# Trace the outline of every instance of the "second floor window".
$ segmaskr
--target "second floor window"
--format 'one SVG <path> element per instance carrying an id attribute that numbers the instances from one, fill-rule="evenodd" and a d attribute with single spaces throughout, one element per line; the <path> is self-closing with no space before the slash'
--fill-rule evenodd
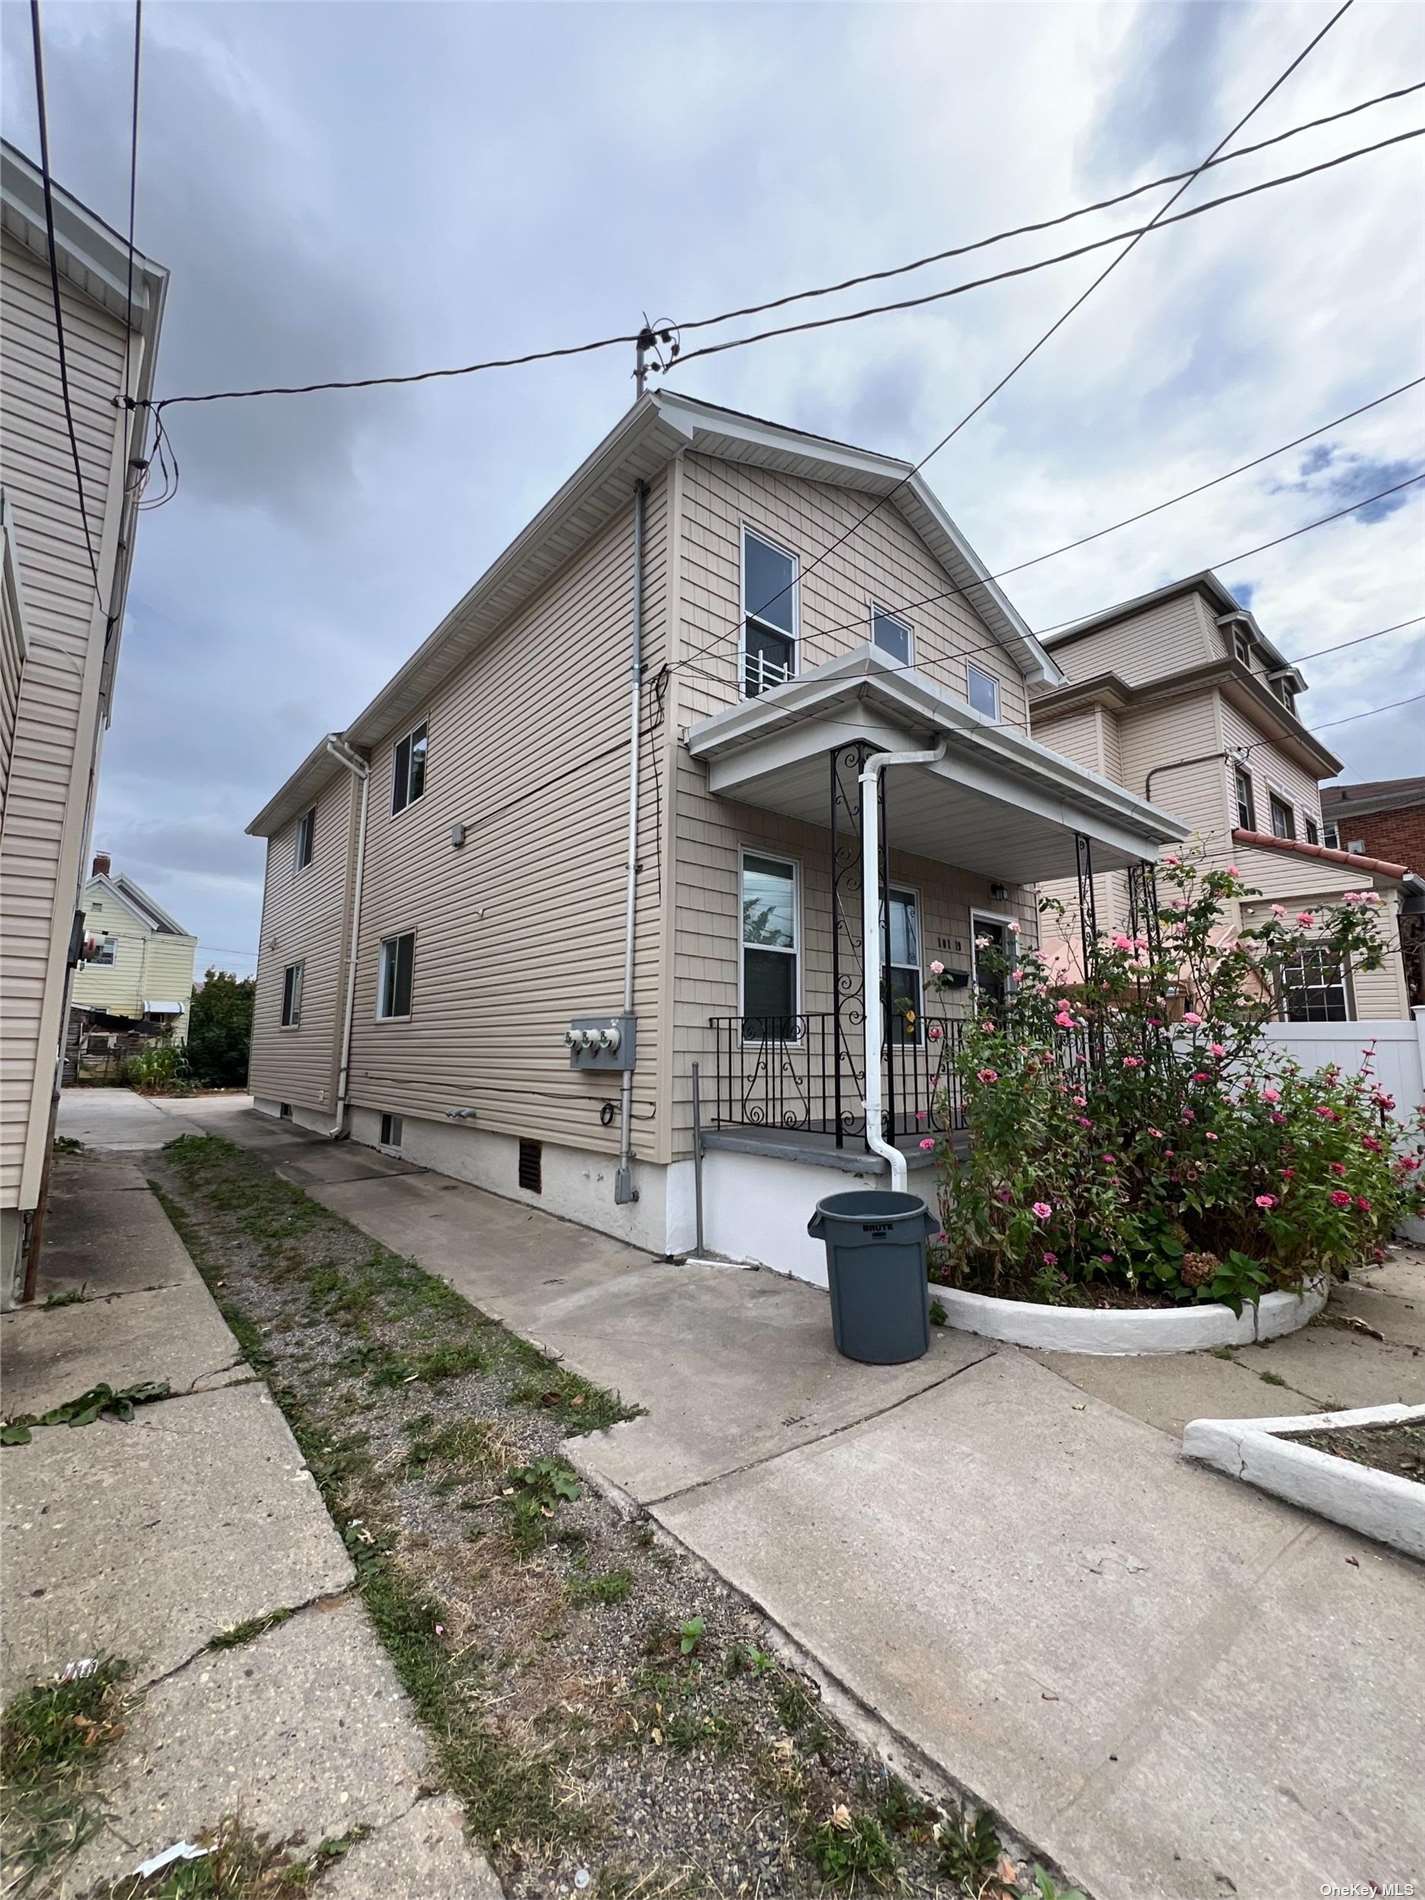
<path id="1" fill-rule="evenodd" d="M 972 663 L 967 663 L 967 696 L 971 707 L 987 718 L 996 721 L 1000 719 L 999 683 L 992 675 Z"/>
<path id="2" fill-rule="evenodd" d="M 1248 830 L 1256 830 L 1253 788 L 1250 775 L 1244 767 L 1237 764 L 1234 768 L 1234 781 L 1238 827 Z"/>
<path id="3" fill-rule="evenodd" d="M 1287 840 L 1295 840 L 1295 826 L 1292 806 L 1286 801 L 1275 794 L 1270 794 L 1271 830 L 1276 837 Z"/>
<path id="4" fill-rule="evenodd" d="M 1320 841 L 1319 828 L 1314 818 L 1304 813 L 1303 818 L 1306 843 L 1317 845 Z"/>
<path id="5" fill-rule="evenodd" d="M 303 972 L 303 966 L 300 962 L 284 967 L 281 1019 L 282 1027 L 300 1027 Z"/>
<path id="6" fill-rule="evenodd" d="M 1232 630 L 1232 645 L 1234 657 L 1243 665 L 1250 668 L 1251 660 L 1251 641 L 1246 629 L 1239 623 L 1234 623 Z"/>
<path id="7" fill-rule="evenodd" d="M 899 663 L 908 666 L 912 658 L 912 628 L 902 620 L 878 607 L 873 607 L 871 616 L 872 622 L 872 642 Z"/>
<path id="8" fill-rule="evenodd" d="M 1323 829 L 1323 842 L 1328 848 L 1339 849 L 1339 835 L 1336 825 L 1329 823 L 1325 823 Z"/>
<path id="9" fill-rule="evenodd" d="M 414 931 L 382 940 L 378 977 L 377 1016 L 383 1021 L 410 1017 L 412 1010 Z"/>
<path id="10" fill-rule="evenodd" d="M 796 618 L 797 566 L 795 558 L 748 529 L 744 529 L 742 576 L 744 624 L 743 676 L 744 696 L 755 696 L 790 679 L 796 671 Z"/>
<path id="11" fill-rule="evenodd" d="M 295 869 L 301 870 L 311 863 L 313 857 L 316 810 L 315 806 L 302 815 L 298 822 L 295 849 Z"/>
<path id="12" fill-rule="evenodd" d="M 398 742 L 395 748 L 392 805 L 393 815 L 403 810 L 422 796 L 425 788 L 428 735 L 427 723 L 422 722 Z"/>
<path id="13" fill-rule="evenodd" d="M 111 967 L 116 963 L 117 941 L 114 936 L 105 936 L 96 942 L 91 953 L 85 960 L 92 965 L 99 967 Z"/>

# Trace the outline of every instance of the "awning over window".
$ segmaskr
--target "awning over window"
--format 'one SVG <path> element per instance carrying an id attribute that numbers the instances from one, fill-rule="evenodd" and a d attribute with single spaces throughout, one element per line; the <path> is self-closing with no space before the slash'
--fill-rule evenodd
<path id="1" fill-rule="evenodd" d="M 167 1001 L 143 999 L 143 1008 L 146 1015 L 180 1015 L 184 1013 L 184 1005 L 176 1001 Z"/>
<path id="2" fill-rule="evenodd" d="M 948 754 L 936 765 L 903 768 L 892 775 L 887 797 L 887 830 L 891 847 L 958 866 L 988 878 L 1021 884 L 1075 874 L 1075 833 L 1090 839 L 1095 872 L 1156 858 L 1161 848 L 1187 838 L 1190 826 L 1009 726 L 993 722 L 916 670 L 904 669 L 871 645 L 866 646 L 692 726 L 687 739 L 691 756 L 708 761 L 711 792 L 822 827 L 828 822 L 828 754 L 864 742 L 881 749 L 910 750 L 946 737 Z"/>

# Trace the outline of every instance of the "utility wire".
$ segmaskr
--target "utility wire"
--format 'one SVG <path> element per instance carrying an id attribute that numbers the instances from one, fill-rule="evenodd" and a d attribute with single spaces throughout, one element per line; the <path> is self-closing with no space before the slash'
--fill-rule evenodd
<path id="1" fill-rule="evenodd" d="M 1181 171 L 1136 186 L 1115 195 L 1055 216 L 1029 223 L 899 265 L 861 273 L 824 286 L 788 293 L 776 298 L 731 309 L 717 315 L 687 321 L 675 326 L 683 333 L 778 309 L 800 301 L 836 294 L 866 284 L 904 275 L 1021 236 L 1038 233 L 1126 202 L 1135 197 L 1197 175 Z M 1425 89 L 1424 80 L 1365 100 L 1351 107 L 1287 129 L 1273 137 L 1209 160 L 1199 172 L 1249 156 L 1296 136 Z"/>
<path id="2" fill-rule="evenodd" d="M 1293 666 L 1299 666 L 1307 661 L 1356 646 L 1425 621 L 1425 616 L 1417 616 L 1371 633 L 1296 657 L 1286 664 Z"/>
<path id="3" fill-rule="evenodd" d="M 798 579 L 818 566 L 862 527 L 974 419 L 1078 310 L 1184 194 L 1202 171 L 1276 92 L 1355 2 L 1344 0 L 1341 6 L 1178 188 L 1143 229 L 1129 239 L 1125 246 L 970 410 L 890 489 L 818 556 Z M 795 580 L 780 589 L 755 611 L 758 616 L 791 588 Z"/>
<path id="4" fill-rule="evenodd" d="M 969 590 L 983 589 L 1004 578 L 1078 548 L 1200 494 L 1313 439 L 1425 383 L 1423 375 L 1289 441 L 1153 506 L 1039 555 L 1011 565 L 963 585 L 954 583 L 949 589 L 897 605 L 887 601 L 883 609 L 891 615 L 902 614 L 958 596 L 969 605 Z M 740 639 L 743 623 L 740 619 L 678 664 L 685 665 L 734 639 Z M 818 629 L 818 636 L 855 629 L 864 623 L 864 615 L 856 620 Z"/>
<path id="5" fill-rule="evenodd" d="M 72 458 L 84 538 L 95 589 L 100 605 L 104 606 L 98 568 L 89 526 L 88 510 L 70 392 L 57 255 L 48 133 L 39 0 L 30 0 L 36 102 L 49 266 L 62 401 Z"/>
<path id="6" fill-rule="evenodd" d="M 1320 726 L 1308 728 L 1310 732 L 1317 732 L 1400 708 L 1404 706 L 1425 700 L 1425 693 L 1420 693 L 1401 700 L 1327 722 Z"/>
<path id="7" fill-rule="evenodd" d="M 124 402 L 127 409 L 132 403 L 131 377 L 133 324 L 132 320 L 135 253 L 137 166 L 138 160 L 142 17 L 142 0 L 135 0 L 131 108 L 130 168 L 128 216 L 124 373 Z"/>
<path id="8" fill-rule="evenodd" d="M 1404 132 L 1291 173 L 1275 177 L 1210 200 L 1169 217 L 1160 215 L 1145 225 L 1111 234 L 1059 253 L 977 279 L 968 280 L 937 291 L 820 318 L 806 319 L 713 343 L 678 355 L 668 366 L 667 374 L 699 359 L 789 335 L 804 333 L 927 306 L 992 284 L 1035 273 L 1129 239 L 1136 241 L 1151 231 L 1163 230 L 1231 203 L 1300 180 L 1425 134 L 1424 127 Z"/>

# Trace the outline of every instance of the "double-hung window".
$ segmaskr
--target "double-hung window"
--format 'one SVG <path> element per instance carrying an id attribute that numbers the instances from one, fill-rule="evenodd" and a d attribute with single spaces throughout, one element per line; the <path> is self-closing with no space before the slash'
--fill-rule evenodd
<path id="1" fill-rule="evenodd" d="M 797 559 L 750 530 L 744 527 L 742 575 L 744 627 L 743 678 L 744 696 L 753 697 L 792 678 L 796 669 Z"/>
<path id="2" fill-rule="evenodd" d="M 295 869 L 300 871 L 311 863 L 313 857 L 316 810 L 315 806 L 304 813 L 298 821 L 295 846 Z"/>
<path id="3" fill-rule="evenodd" d="M 300 1026 L 303 977 L 303 964 L 299 962 L 285 966 L 283 980 L 281 1026 L 296 1028 Z"/>
<path id="4" fill-rule="evenodd" d="M 1316 846 L 1320 841 L 1320 834 L 1317 822 L 1311 815 L 1304 813 L 1303 818 L 1306 843 Z"/>
<path id="5" fill-rule="evenodd" d="M 111 967 L 116 963 L 117 939 L 113 936 L 105 936 L 96 942 L 92 955 L 85 960 L 92 965 L 99 967 Z"/>
<path id="6" fill-rule="evenodd" d="M 874 605 L 871 610 L 872 642 L 901 664 L 909 666 L 912 660 L 913 636 L 910 624 Z"/>
<path id="7" fill-rule="evenodd" d="M 392 800 L 392 814 L 397 814 L 422 796 L 425 788 L 428 733 L 427 722 L 422 722 L 399 740 L 395 748 Z"/>
<path id="8" fill-rule="evenodd" d="M 407 1018 L 412 1014 L 412 987 L 415 932 L 408 932 L 382 940 L 378 976 L 377 1015 L 380 1020 L 395 1020 Z"/>
<path id="9" fill-rule="evenodd" d="M 887 998 L 886 1039 L 893 1043 L 918 1043 L 921 1035 L 922 981 L 917 897 L 912 890 L 889 889 L 887 893 L 889 952 L 887 963 Z"/>
<path id="10" fill-rule="evenodd" d="M 1353 1017 L 1345 970 L 1339 953 L 1325 944 L 1306 944 L 1284 961 L 1280 973 L 1280 1001 L 1283 1020 L 1301 1022 L 1351 1021 Z"/>
<path id="11" fill-rule="evenodd" d="M 1233 655 L 1240 664 L 1250 668 L 1252 651 L 1250 637 L 1246 629 L 1239 622 L 1232 625 L 1232 645 Z"/>
<path id="12" fill-rule="evenodd" d="M 749 852 L 742 855 L 740 891 L 743 1035 L 745 1040 L 795 1040 L 798 1034 L 797 1019 L 799 995 L 799 930 L 796 863 Z"/>
<path id="13" fill-rule="evenodd" d="M 1290 803 L 1273 793 L 1269 798 L 1272 835 L 1285 840 L 1295 840 L 1295 826 L 1293 809 Z"/>
<path id="14" fill-rule="evenodd" d="M 1326 846 L 1333 849 L 1339 849 L 1339 834 L 1337 826 L 1333 823 L 1325 822 L 1323 826 L 1323 841 Z"/>
<path id="15" fill-rule="evenodd" d="M 997 722 L 1000 718 L 999 682 L 994 676 L 972 663 L 967 663 L 967 697 L 972 708 L 987 718 Z"/>
<path id="16" fill-rule="evenodd" d="M 1256 830 L 1254 794 L 1250 773 L 1243 765 L 1235 764 L 1233 771 L 1238 826 L 1243 829 Z"/>

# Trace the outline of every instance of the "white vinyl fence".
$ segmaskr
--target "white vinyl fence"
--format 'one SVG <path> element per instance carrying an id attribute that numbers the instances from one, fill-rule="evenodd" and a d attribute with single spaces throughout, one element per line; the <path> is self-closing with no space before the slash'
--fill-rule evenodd
<path id="1" fill-rule="evenodd" d="M 1346 1073 L 1359 1072 L 1370 1048 L 1373 1071 L 1380 1086 L 1395 1099 L 1394 1117 L 1405 1123 L 1425 1101 L 1425 1007 L 1417 1007 L 1411 1020 L 1398 1019 L 1344 1023 L 1273 1023 L 1264 1030 L 1264 1037 L 1309 1070 L 1335 1063 Z M 1425 1240 L 1425 1223 L 1413 1222 L 1408 1227 L 1412 1239 Z"/>

